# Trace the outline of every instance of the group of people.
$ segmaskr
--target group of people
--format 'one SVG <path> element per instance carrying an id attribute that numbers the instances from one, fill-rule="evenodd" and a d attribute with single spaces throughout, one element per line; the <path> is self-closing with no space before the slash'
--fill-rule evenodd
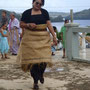
<path id="1" fill-rule="evenodd" d="M 8 58 L 7 54 L 9 51 L 13 54 L 11 55 L 17 55 L 20 42 L 20 36 L 21 32 L 20 23 L 18 19 L 16 18 L 15 17 L 14 13 L 11 13 L 10 15 L 10 19 L 9 21 L 7 17 L 7 13 L 4 9 L 2 12 L 2 18 L 0 22 L 0 50 L 2 57 L 0 58 L 4 59 L 8 59 L 9 57 Z"/>
<path id="2" fill-rule="evenodd" d="M 50 21 L 50 18 L 47 10 L 43 9 L 42 6 L 44 6 L 44 0 L 32 0 L 32 8 L 27 10 L 23 12 L 20 23 L 19 22 L 17 18 L 16 20 L 14 13 L 11 13 L 9 23 L 6 15 L 6 11 L 3 11 L 2 14 L 2 20 L 0 24 L 0 51 L 3 59 L 4 58 L 10 58 L 7 55 L 8 51 L 11 50 L 9 51 L 13 54 L 11 55 L 16 55 L 18 54 L 17 58 L 17 62 L 20 63 L 21 67 L 21 69 L 25 72 L 29 71 L 32 77 L 33 77 L 34 83 L 33 87 L 35 90 L 39 90 L 38 81 L 40 81 L 42 85 L 44 82 L 44 72 L 47 66 L 52 66 L 51 55 L 54 54 L 51 50 L 51 45 L 53 50 L 54 50 L 53 46 L 56 45 L 57 45 L 57 38 L 55 33 L 56 31 L 56 27 L 53 27 Z M 64 37 L 65 37 L 63 33 L 65 33 L 64 31 L 65 27 L 62 27 L 62 31 L 61 36 Z M 51 43 L 50 33 L 51 33 L 53 42 Z M 63 57 L 65 57 L 65 49 L 63 49 L 64 53 Z M 64 46 L 64 39 L 62 39 L 63 44 Z M 22 40 L 20 39 L 22 36 Z M 8 25 L 8 30 L 7 28 Z M 18 49 L 19 47 L 19 51 Z"/>

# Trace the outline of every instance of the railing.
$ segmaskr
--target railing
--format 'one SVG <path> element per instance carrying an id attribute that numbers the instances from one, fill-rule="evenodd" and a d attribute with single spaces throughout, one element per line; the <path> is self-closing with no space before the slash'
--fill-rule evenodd
<path id="1" fill-rule="evenodd" d="M 90 33 L 90 27 L 79 27 L 79 24 L 75 24 L 71 23 L 72 24 L 67 24 L 65 25 L 67 29 L 66 32 L 66 42 L 65 40 L 66 44 L 66 54 L 68 59 L 71 60 L 83 61 L 88 62 L 86 61 L 90 62 L 90 59 L 84 59 L 80 58 L 79 51 L 80 47 L 79 49 L 79 32 L 86 33 L 84 32 L 89 33 Z M 85 37 L 83 40 L 84 40 L 83 43 L 84 47 L 83 45 L 83 51 L 85 47 L 85 39 L 84 41 Z"/>

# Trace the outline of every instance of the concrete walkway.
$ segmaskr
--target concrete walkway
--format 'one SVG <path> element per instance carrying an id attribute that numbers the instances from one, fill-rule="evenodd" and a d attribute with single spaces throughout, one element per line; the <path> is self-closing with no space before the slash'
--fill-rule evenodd
<path id="1" fill-rule="evenodd" d="M 73 61 L 68 61 L 65 57 L 65 59 L 60 58 L 62 57 L 62 51 L 56 51 L 55 56 L 52 57 L 52 60 L 54 64 L 52 68 L 47 68 L 45 72 L 45 83 L 43 85 L 39 83 L 40 90 L 90 90 L 90 64 L 86 63 L 77 62 Z M 11 59 L 5 60 L 0 60 L 0 90 L 32 90 L 33 86 L 33 81 L 29 73 L 28 71 L 28 73 L 24 73 L 20 68 L 20 66 L 16 64 L 16 56 L 13 56 L 9 55 Z"/>

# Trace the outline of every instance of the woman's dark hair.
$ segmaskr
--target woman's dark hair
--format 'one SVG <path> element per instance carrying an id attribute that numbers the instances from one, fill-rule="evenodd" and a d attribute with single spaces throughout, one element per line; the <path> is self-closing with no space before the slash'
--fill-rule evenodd
<path id="1" fill-rule="evenodd" d="M 1 28 L 5 25 L 7 24 L 5 23 L 4 22 L 1 26 Z"/>
<path id="2" fill-rule="evenodd" d="M 66 23 L 69 22 L 68 18 L 67 20 L 66 18 L 64 22 Z"/>
<path id="3" fill-rule="evenodd" d="M 40 0 L 42 1 L 42 6 L 44 6 L 45 1 L 44 0 Z M 35 1 L 37 0 L 33 0 L 33 4 Z"/>
<path id="4" fill-rule="evenodd" d="M 3 23 L 0 27 L 1 28 L 8 23 Z M 8 30 L 8 27 L 6 25 L 6 30 Z"/>
<path id="5" fill-rule="evenodd" d="M 53 26 L 53 29 L 56 30 L 57 29 L 56 26 Z"/>
<path id="6" fill-rule="evenodd" d="M 8 13 L 4 10 L 1 12 L 6 14 Z"/>

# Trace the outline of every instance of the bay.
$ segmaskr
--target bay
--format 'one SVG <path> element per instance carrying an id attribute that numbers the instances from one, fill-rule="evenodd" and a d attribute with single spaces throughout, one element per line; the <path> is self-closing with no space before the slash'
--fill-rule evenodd
<path id="1" fill-rule="evenodd" d="M 85 27 L 90 26 L 90 20 L 74 20 L 73 23 L 77 23 L 81 26 L 79 27 Z M 64 22 L 53 22 L 52 25 L 57 27 L 57 30 L 60 31 L 62 26 L 64 25 Z"/>

